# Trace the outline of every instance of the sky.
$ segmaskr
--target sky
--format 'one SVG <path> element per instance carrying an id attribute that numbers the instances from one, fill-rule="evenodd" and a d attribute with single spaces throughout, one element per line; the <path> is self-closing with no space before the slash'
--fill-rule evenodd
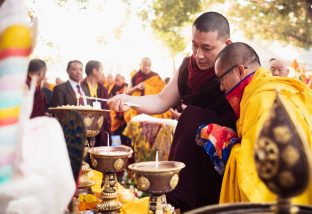
<path id="1" fill-rule="evenodd" d="M 90 5 L 87 10 L 82 10 L 78 8 L 76 3 L 69 4 L 68 7 L 60 7 L 51 0 L 43 1 L 25 1 L 34 10 L 34 14 L 38 17 L 38 38 L 37 45 L 33 53 L 33 57 L 40 57 L 47 60 L 48 68 L 47 78 L 52 79 L 58 76 L 65 81 L 68 77 L 65 71 L 68 60 L 75 59 L 81 60 L 85 65 L 88 60 L 100 60 L 103 64 L 105 74 L 110 73 L 116 74 L 119 73 L 124 74 L 128 80 L 131 70 L 139 68 L 140 62 L 143 57 L 150 57 L 152 61 L 152 70 L 159 73 L 164 78 L 172 75 L 172 62 L 167 48 L 163 45 L 161 41 L 157 40 L 150 29 L 143 29 L 140 18 L 133 14 L 126 15 L 125 11 L 125 7 L 120 0 L 96 1 L 90 0 Z M 116 38 L 115 33 L 119 26 L 123 28 L 119 37 L 120 38 Z M 54 47 L 47 47 L 46 42 L 52 42 Z M 70 3 L 75 1 L 69 0 Z"/>
<path id="2" fill-rule="evenodd" d="M 77 4 L 76 0 L 68 0 L 68 3 L 63 7 L 58 6 L 53 0 L 26 0 L 26 4 L 33 12 L 39 21 L 37 45 L 33 53 L 32 57 L 37 57 L 46 60 L 48 67 L 47 78 L 52 83 L 57 76 L 64 80 L 68 79 L 66 71 L 67 62 L 74 59 L 78 59 L 85 64 L 89 60 L 100 60 L 103 64 L 105 76 L 109 73 L 115 74 L 119 73 L 124 75 L 129 81 L 131 71 L 139 68 L 140 61 L 144 57 L 150 57 L 152 61 L 152 70 L 160 74 L 161 78 L 170 77 L 173 73 L 172 60 L 168 50 L 160 40 L 156 38 L 151 29 L 143 26 L 141 19 L 136 14 L 138 8 L 142 6 L 142 0 L 131 1 L 131 13 L 126 13 L 128 7 L 119 0 L 90 0 L 87 9 L 81 9 L 81 5 Z M 289 46 L 282 46 L 278 42 L 256 41 L 248 41 L 249 44 L 256 49 L 265 65 L 271 57 L 279 57 L 290 62 L 303 56 L 307 58 L 311 58 L 311 52 L 307 53 Z M 184 30 L 187 43 L 186 53 L 191 53 L 191 25 Z M 242 33 L 238 31 L 232 31 L 232 37 L 233 41 L 246 41 Z M 176 58 L 175 64 L 180 65 L 184 54 L 182 54 Z M 216 6 L 215 11 L 223 10 Z"/>

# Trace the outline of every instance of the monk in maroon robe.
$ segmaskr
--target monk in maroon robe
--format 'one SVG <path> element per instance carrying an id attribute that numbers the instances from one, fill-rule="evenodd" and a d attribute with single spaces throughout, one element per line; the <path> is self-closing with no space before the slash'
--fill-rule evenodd
<path id="1" fill-rule="evenodd" d="M 167 200 L 172 204 L 184 211 L 209 204 L 214 204 L 218 203 L 222 180 L 222 178 L 214 168 L 209 157 L 202 148 L 196 145 L 195 140 L 196 131 L 199 126 L 203 124 L 215 123 L 235 129 L 235 123 L 236 119 L 234 114 L 224 95 L 220 90 L 219 84 L 216 78 L 213 67 L 206 70 L 200 70 L 192 56 L 185 59 L 180 67 L 178 79 L 178 88 L 183 102 L 187 107 L 180 116 L 178 124 L 176 128 L 169 156 L 169 160 L 184 162 L 186 166 L 180 173 L 180 178 L 179 183 L 174 191 L 167 194 Z"/>
<path id="2" fill-rule="evenodd" d="M 34 94 L 33 109 L 31 114 L 31 118 L 37 117 L 40 116 L 44 116 L 47 111 L 47 101 L 46 97 L 43 92 L 41 86 L 45 76 L 47 68 L 46 64 L 43 60 L 39 59 L 32 59 L 29 64 L 28 69 L 28 71 L 26 83 L 29 89 L 31 82 L 32 78 L 36 76 L 37 79 L 35 92 Z"/>
<path id="3" fill-rule="evenodd" d="M 87 62 L 85 70 L 87 76 L 81 84 L 86 88 L 87 88 L 90 94 L 90 96 L 107 99 L 108 97 L 108 91 L 102 83 L 103 69 L 102 63 L 98 61 L 92 60 L 91 60 Z M 107 139 L 110 139 L 110 136 L 109 136 L 111 128 L 111 118 L 109 112 L 106 112 L 104 116 L 104 121 L 99 133 L 96 137 L 95 145 L 93 146 L 106 146 L 108 142 L 107 143 Z M 105 102 L 101 102 L 101 109 L 105 109 L 108 110 L 109 108 L 108 104 Z M 92 88 L 96 88 L 96 90 L 95 94 L 91 93 L 92 89 Z"/>
<path id="4" fill-rule="evenodd" d="M 182 212 L 203 206 L 218 203 L 221 188 L 222 176 L 214 168 L 214 166 L 209 157 L 202 148 L 196 145 L 195 137 L 198 127 L 203 124 L 213 123 L 228 127 L 235 129 L 236 116 L 228 103 L 224 94 L 220 91 L 220 87 L 213 70 L 216 57 L 225 46 L 231 43 L 229 23 L 225 17 L 218 13 L 214 12 L 208 12 L 201 15 L 195 20 L 192 30 L 192 56 L 185 59 L 180 67 L 179 71 L 175 73 L 167 85 L 159 94 L 146 96 L 137 97 L 125 95 L 118 95 L 112 98 L 109 104 L 111 108 L 121 111 L 126 111 L 130 107 L 124 103 L 128 102 L 137 104 L 140 107 L 132 107 L 143 113 L 154 114 L 163 112 L 180 103 L 184 103 L 184 110 L 180 113 L 174 110 L 172 111 L 178 119 L 178 123 L 176 128 L 170 153 L 169 160 L 178 161 L 185 163 L 186 167 L 181 170 L 179 182 L 176 188 L 173 192 L 167 194 L 167 200 L 176 208 L 180 208 Z"/>

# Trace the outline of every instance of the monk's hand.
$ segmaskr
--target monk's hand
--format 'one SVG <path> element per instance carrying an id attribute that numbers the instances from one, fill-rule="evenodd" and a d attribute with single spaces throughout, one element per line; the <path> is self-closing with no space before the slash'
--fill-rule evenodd
<path id="1" fill-rule="evenodd" d="M 109 98 L 108 104 L 110 108 L 110 109 L 114 110 L 118 112 L 123 112 L 129 110 L 130 107 L 124 103 L 128 100 L 127 99 L 128 95 L 124 94 L 119 94 L 115 96 L 110 99 Z"/>
<path id="2" fill-rule="evenodd" d="M 170 107 L 170 111 L 172 115 L 173 119 L 179 120 L 179 116 L 180 117 L 182 113 L 175 109 L 171 108 Z M 187 105 L 183 104 L 182 103 L 181 107 L 183 111 L 186 107 L 187 109 Z"/>
<path id="3" fill-rule="evenodd" d="M 140 83 L 135 87 L 139 90 L 144 90 L 145 87 L 144 82 L 140 82 L 142 83 Z"/>

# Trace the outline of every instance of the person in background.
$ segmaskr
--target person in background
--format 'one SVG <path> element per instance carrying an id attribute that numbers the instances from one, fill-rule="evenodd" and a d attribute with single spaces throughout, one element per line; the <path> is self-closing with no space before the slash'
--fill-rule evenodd
<path id="1" fill-rule="evenodd" d="M 126 93 L 132 96 L 138 96 L 151 95 L 159 93 L 165 86 L 164 82 L 157 73 L 152 71 L 151 69 L 152 63 L 150 58 L 146 57 L 144 57 L 141 61 L 140 67 L 139 71 L 135 72 L 131 78 L 131 86 Z M 124 117 L 126 121 L 126 122 L 130 122 L 131 118 L 139 114 L 141 112 L 134 109 L 129 109 L 128 111 L 124 113 Z M 152 116 L 160 118 L 171 118 L 171 114 L 169 111 L 167 112 L 161 114 L 153 115 Z"/>
<path id="2" fill-rule="evenodd" d="M 104 86 L 102 82 L 103 80 L 103 67 L 101 62 L 95 60 L 91 60 L 89 61 L 88 61 L 85 67 L 85 72 L 87 76 L 83 81 L 81 84 L 83 87 L 87 88 L 89 93 L 91 97 L 102 98 L 107 99 L 108 97 L 107 89 Z M 108 138 L 110 133 L 111 127 L 111 120 L 110 115 L 109 113 L 105 113 L 104 117 L 104 121 L 101 129 L 99 134 L 96 137 L 96 141 L 94 146 L 106 146 L 108 142 L 107 141 Z M 95 103 L 98 103 L 100 105 L 101 109 L 109 109 L 109 107 L 106 102 L 102 102 L 94 101 L 93 99 L 92 104 L 95 108 Z"/>
<path id="3" fill-rule="evenodd" d="M 47 78 L 45 77 L 43 81 L 44 82 L 43 85 L 42 90 L 45 95 L 45 96 L 47 100 L 47 108 L 51 107 L 52 103 L 52 93 L 54 86 L 52 87 L 50 86 L 52 85 L 47 82 Z"/>
<path id="4" fill-rule="evenodd" d="M 109 74 L 105 77 L 107 78 L 104 78 L 104 85 L 105 87 L 108 91 L 109 94 L 110 92 L 114 86 L 115 85 L 114 78 L 112 74 Z"/>
<path id="5" fill-rule="evenodd" d="M 200 15 L 193 24 L 192 31 L 192 56 L 185 58 L 180 66 L 179 71 L 175 73 L 171 80 L 160 93 L 154 95 L 142 96 L 117 95 L 111 99 L 109 104 L 111 108 L 120 111 L 125 111 L 130 108 L 124 102 L 130 102 L 140 105 L 140 107 L 135 107 L 138 111 L 150 114 L 156 114 L 164 112 L 181 102 L 187 107 L 181 112 L 175 112 L 179 117 L 177 126 L 174 135 L 169 157 L 170 161 L 179 161 L 185 163 L 186 167 L 181 172 L 179 178 L 179 182 L 175 190 L 167 194 L 168 202 L 176 208 L 180 208 L 182 212 L 206 205 L 218 203 L 221 188 L 222 178 L 214 168 L 212 163 L 205 151 L 194 143 L 197 129 L 202 124 L 214 123 L 235 129 L 236 117 L 224 94 L 220 89 L 219 83 L 215 75 L 214 68 L 215 59 L 221 50 L 227 45 L 231 43 L 230 36 L 230 28 L 227 19 L 222 15 L 216 12 L 207 12 Z"/>
<path id="6" fill-rule="evenodd" d="M 238 118 L 236 125 L 238 137 L 241 139 L 241 143 L 234 144 L 227 163 L 222 184 L 220 203 L 249 202 L 255 202 L 259 203 L 276 201 L 276 197 L 265 185 L 258 176 L 254 160 L 254 146 L 258 136 L 268 116 L 275 99 L 277 89 L 280 99 L 286 108 L 287 112 L 291 112 L 293 121 L 302 132 L 308 145 L 308 149 L 307 153 L 311 153 L 312 135 L 312 91 L 302 82 L 294 78 L 283 78 L 271 76 L 271 72 L 261 67 L 260 59 L 254 49 L 245 43 L 238 42 L 229 45 L 223 49 L 217 57 L 215 67 L 216 75 L 219 80 L 221 90 L 225 92 L 227 98 Z M 292 198 L 292 202 L 301 204 L 312 205 L 312 180 L 304 193 L 296 197 Z M 282 129 L 281 135 L 286 136 L 291 135 L 288 129 Z M 283 138 L 275 129 L 274 134 L 279 139 Z M 289 181 L 296 178 L 291 177 Z M 287 137 L 283 139 L 288 141 Z M 285 154 L 281 154 L 283 158 Z"/>
<path id="7" fill-rule="evenodd" d="M 278 59 L 272 58 L 270 61 L 270 70 L 273 76 L 276 76 L 287 77 L 289 73 L 289 70 L 286 65 L 283 61 Z"/>
<path id="8" fill-rule="evenodd" d="M 37 117 L 39 116 L 43 116 L 46 114 L 48 105 L 47 103 L 47 99 L 42 89 L 42 87 L 46 74 L 47 67 L 45 62 L 43 60 L 39 59 L 32 59 L 29 63 L 26 83 L 29 89 L 32 79 L 32 78 L 36 77 L 37 79 L 36 87 L 34 95 L 33 109 L 31 114 L 31 118 Z"/>
<path id="9" fill-rule="evenodd" d="M 113 110 L 112 109 L 110 113 L 111 115 L 111 133 L 114 135 L 119 135 L 120 137 L 121 143 L 124 145 L 130 146 L 131 148 L 131 143 L 130 139 L 122 134 L 127 124 L 124 118 L 124 113 L 122 112 L 117 112 Z M 117 74 L 115 78 L 115 82 L 114 86 L 110 92 L 108 97 L 112 97 L 118 94 L 121 94 L 126 93 L 127 89 L 127 85 L 125 82 L 125 77 L 119 74 Z"/>
<path id="10" fill-rule="evenodd" d="M 52 95 L 52 105 L 53 107 L 65 105 L 90 105 L 93 103 L 90 101 L 83 97 L 84 96 L 90 96 L 90 94 L 88 88 L 83 85 L 81 85 L 81 81 L 83 80 L 82 76 L 83 66 L 82 62 L 77 60 L 73 60 L 68 62 L 67 68 L 66 70 L 68 74 L 69 78 L 69 80 L 54 87 Z M 76 95 L 78 95 L 79 93 L 80 97 Z M 79 97 L 78 101 L 77 97 Z"/>
<path id="11" fill-rule="evenodd" d="M 64 81 L 58 77 L 56 77 L 55 80 L 55 85 L 58 85 L 64 83 Z"/>

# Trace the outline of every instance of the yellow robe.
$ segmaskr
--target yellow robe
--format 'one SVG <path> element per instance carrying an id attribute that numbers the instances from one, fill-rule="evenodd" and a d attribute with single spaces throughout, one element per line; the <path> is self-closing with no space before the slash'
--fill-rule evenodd
<path id="1" fill-rule="evenodd" d="M 117 114 L 122 114 L 117 112 L 113 110 L 110 111 L 111 123 L 111 133 L 113 133 L 118 130 L 118 129 L 126 124 L 125 120 L 124 119 L 124 115 L 123 112 L 121 117 Z M 125 93 L 126 89 L 126 86 L 125 86 L 119 90 L 118 93 L 118 94 L 122 94 Z M 109 90 L 109 94 L 110 94 L 115 85 L 114 83 L 111 88 Z"/>
<path id="2" fill-rule="evenodd" d="M 148 95 L 157 94 L 164 88 L 165 84 L 158 75 L 154 75 L 156 76 L 153 76 L 144 81 L 144 95 Z M 127 123 L 131 120 L 131 118 L 139 114 L 139 112 L 134 109 L 129 109 L 128 111 L 124 112 L 124 119 L 125 119 Z M 171 118 L 171 114 L 168 110 L 167 112 L 161 114 L 153 115 L 152 116 L 159 118 Z M 141 92 L 140 90 L 136 90 L 130 95 L 135 96 L 141 96 Z"/>
<path id="3" fill-rule="evenodd" d="M 277 196 L 268 190 L 263 182 L 259 178 L 255 167 L 254 154 L 254 145 L 265 120 L 266 120 L 276 95 L 275 89 L 279 90 L 280 96 L 287 109 L 292 115 L 293 121 L 305 135 L 308 149 L 307 154 L 311 153 L 312 135 L 312 91 L 300 81 L 292 78 L 282 77 L 272 77 L 269 71 L 259 67 L 252 80 L 245 88 L 240 105 L 240 117 L 237 122 L 237 131 L 239 136 L 242 140 L 240 144 L 235 145 L 232 149 L 225 171 L 221 190 L 220 203 L 247 202 L 276 202 Z M 312 205 L 312 179 L 305 192 L 297 197 L 293 198 L 292 203 Z"/>

